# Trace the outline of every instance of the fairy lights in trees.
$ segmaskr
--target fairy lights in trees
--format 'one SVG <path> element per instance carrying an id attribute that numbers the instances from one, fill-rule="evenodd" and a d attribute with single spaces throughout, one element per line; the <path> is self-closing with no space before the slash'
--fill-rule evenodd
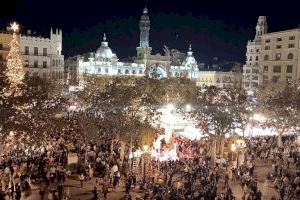
<path id="1" fill-rule="evenodd" d="M 20 45 L 18 39 L 17 32 L 19 29 L 19 25 L 14 22 L 10 27 L 13 31 L 13 36 L 12 40 L 9 45 L 10 46 L 10 50 L 6 59 L 7 59 L 7 68 L 5 72 L 6 77 L 8 78 L 9 84 L 8 93 L 17 96 L 21 94 L 21 90 L 20 87 L 23 83 L 24 76 L 25 74 L 23 66 L 23 60 L 21 56 L 20 49 Z"/>

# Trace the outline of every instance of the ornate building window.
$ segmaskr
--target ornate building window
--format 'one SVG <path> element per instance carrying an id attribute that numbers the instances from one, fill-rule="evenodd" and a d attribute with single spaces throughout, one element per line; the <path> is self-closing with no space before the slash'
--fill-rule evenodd
<path id="1" fill-rule="evenodd" d="M 289 40 L 295 40 L 295 36 L 289 36 Z"/>
<path id="2" fill-rule="evenodd" d="M 34 47 L 34 55 L 36 55 L 37 57 L 38 53 L 38 47 Z"/>
<path id="3" fill-rule="evenodd" d="M 281 73 L 281 66 L 273 66 L 273 73 Z"/>
<path id="4" fill-rule="evenodd" d="M 265 61 L 269 60 L 269 55 L 265 55 L 264 58 Z"/>
<path id="5" fill-rule="evenodd" d="M 281 58 L 281 53 L 276 53 L 275 56 L 275 60 L 280 60 Z"/>
<path id="6" fill-rule="evenodd" d="M 292 73 L 293 69 L 293 65 L 287 65 L 287 69 L 286 72 L 288 73 Z"/>
<path id="7" fill-rule="evenodd" d="M 293 58 L 293 54 L 291 53 L 289 53 L 287 57 L 288 60 L 292 60 Z"/>

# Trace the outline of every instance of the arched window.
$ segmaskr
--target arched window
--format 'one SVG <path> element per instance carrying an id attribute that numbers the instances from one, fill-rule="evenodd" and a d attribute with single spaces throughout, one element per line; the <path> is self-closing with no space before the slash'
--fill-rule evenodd
<path id="1" fill-rule="evenodd" d="M 264 60 L 269 60 L 269 55 L 265 55 L 264 58 Z"/>
<path id="2" fill-rule="evenodd" d="M 288 60 L 292 60 L 293 58 L 293 54 L 291 53 L 289 53 L 287 58 Z"/>

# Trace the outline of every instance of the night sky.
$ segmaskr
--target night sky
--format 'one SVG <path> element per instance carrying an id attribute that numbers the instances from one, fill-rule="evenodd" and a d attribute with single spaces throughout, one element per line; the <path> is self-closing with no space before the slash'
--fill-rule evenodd
<path id="1" fill-rule="evenodd" d="M 255 0 L 251 1 L 237 0 L 211 0 L 207 1 L 199 0 L 142 0 L 138 1 L 122 0 L 86 0 L 82 1 L 70 0 L 8 0 L 5 7 L 1 4 L 0 21 L 1 30 L 11 21 L 16 20 L 21 24 L 24 30 L 31 29 L 40 35 L 49 37 L 50 27 L 63 29 L 63 43 L 64 55 L 69 56 L 94 51 L 99 47 L 103 32 L 107 32 L 109 44 L 112 49 L 120 59 L 135 55 L 135 48 L 138 44 L 139 38 L 138 21 L 146 4 L 149 11 L 151 20 L 150 43 L 154 52 L 162 52 L 163 45 L 186 52 L 189 43 L 193 43 L 193 49 L 196 59 L 200 62 L 209 62 L 215 55 L 221 60 L 227 60 L 244 62 L 246 42 L 254 36 L 254 29 L 259 15 L 266 15 L 269 28 L 269 32 L 293 28 L 297 27 L 300 22 L 300 12 L 296 1 L 288 1 L 284 4 L 271 1 Z"/>

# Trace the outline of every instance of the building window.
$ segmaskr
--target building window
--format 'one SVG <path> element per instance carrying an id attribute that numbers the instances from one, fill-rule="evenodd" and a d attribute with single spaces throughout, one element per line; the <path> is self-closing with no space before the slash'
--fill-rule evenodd
<path id="1" fill-rule="evenodd" d="M 258 56 L 256 56 L 255 60 L 258 61 Z"/>
<path id="2" fill-rule="evenodd" d="M 268 39 L 264 42 L 269 43 L 270 43 L 270 39 Z"/>
<path id="3" fill-rule="evenodd" d="M 273 73 L 281 73 L 281 66 L 273 66 Z"/>
<path id="4" fill-rule="evenodd" d="M 125 71 L 125 74 L 129 74 L 129 70 L 127 68 Z"/>
<path id="5" fill-rule="evenodd" d="M 280 60 L 281 58 L 281 53 L 276 53 L 275 56 L 275 60 Z"/>
<path id="6" fill-rule="evenodd" d="M 281 45 L 277 45 L 276 48 L 277 49 L 281 49 L 282 46 Z"/>
<path id="7" fill-rule="evenodd" d="M 47 56 L 47 48 L 43 48 L 43 56 Z"/>
<path id="8" fill-rule="evenodd" d="M 265 50 L 270 50 L 270 46 L 265 46 Z"/>
<path id="9" fill-rule="evenodd" d="M 34 47 L 34 55 L 36 55 L 37 57 L 38 53 L 38 47 Z"/>
<path id="10" fill-rule="evenodd" d="M 269 60 L 269 55 L 265 55 L 264 58 L 265 61 Z"/>
<path id="11" fill-rule="evenodd" d="M 282 38 L 277 38 L 277 42 L 278 42 L 282 41 Z"/>
<path id="12" fill-rule="evenodd" d="M 134 70 L 132 70 L 132 74 L 136 74 L 136 71 Z"/>
<path id="13" fill-rule="evenodd" d="M 267 82 L 268 80 L 268 76 L 265 76 L 264 74 L 263 78 L 263 82 Z"/>
<path id="14" fill-rule="evenodd" d="M 256 52 L 259 52 L 259 49 L 256 49 Z"/>
<path id="15" fill-rule="evenodd" d="M 253 82 L 252 85 L 252 87 L 258 87 L 258 83 L 257 82 Z"/>
<path id="16" fill-rule="evenodd" d="M 27 46 L 25 46 L 25 55 L 29 55 L 29 47 Z"/>
<path id="17" fill-rule="evenodd" d="M 265 73 L 269 72 L 268 71 L 268 66 L 264 66 L 263 71 Z"/>
<path id="18" fill-rule="evenodd" d="M 289 53 L 287 57 L 288 60 L 292 60 L 293 58 L 293 54 L 291 53 Z"/>
<path id="19" fill-rule="evenodd" d="M 256 69 L 252 69 L 252 73 L 254 74 L 258 74 L 258 70 Z"/>
<path id="20" fill-rule="evenodd" d="M 101 68 L 98 68 L 98 73 L 101 73 Z"/>
<path id="21" fill-rule="evenodd" d="M 292 44 L 294 43 L 290 44 L 289 43 L 288 48 L 294 48 L 294 44 Z"/>
<path id="22" fill-rule="evenodd" d="M 273 76 L 272 79 L 273 82 L 278 82 L 280 78 L 280 76 Z"/>
<path id="23" fill-rule="evenodd" d="M 249 61 L 252 61 L 252 56 L 250 56 Z"/>
<path id="24" fill-rule="evenodd" d="M 43 68 L 47 68 L 47 62 L 45 61 L 43 61 Z"/>
<path id="25" fill-rule="evenodd" d="M 258 76 L 252 76 L 252 80 L 258 80 Z"/>
<path id="26" fill-rule="evenodd" d="M 34 62 L 34 68 L 38 68 L 38 61 L 36 59 Z"/>
<path id="27" fill-rule="evenodd" d="M 289 40 L 294 40 L 295 38 L 295 36 L 289 36 Z"/>
<path id="28" fill-rule="evenodd" d="M 3 45 L 4 44 L 0 43 L 0 49 L 3 49 Z"/>
<path id="29" fill-rule="evenodd" d="M 105 70 L 105 74 L 106 72 L 108 75 L 109 71 L 107 67 Z"/>
<path id="30" fill-rule="evenodd" d="M 288 73 L 292 73 L 293 69 L 293 65 L 287 65 L 287 69 L 286 72 Z"/>
<path id="31" fill-rule="evenodd" d="M 139 70 L 139 74 L 143 74 L 143 70 Z"/>
<path id="32" fill-rule="evenodd" d="M 121 74 L 121 69 L 118 69 L 118 74 Z"/>
<path id="33" fill-rule="evenodd" d="M 3 59 L 3 57 L 1 53 L 0 55 L 0 61 L 4 60 Z"/>
<path id="34" fill-rule="evenodd" d="M 246 73 L 251 73 L 250 69 L 248 69 L 247 68 Z"/>

